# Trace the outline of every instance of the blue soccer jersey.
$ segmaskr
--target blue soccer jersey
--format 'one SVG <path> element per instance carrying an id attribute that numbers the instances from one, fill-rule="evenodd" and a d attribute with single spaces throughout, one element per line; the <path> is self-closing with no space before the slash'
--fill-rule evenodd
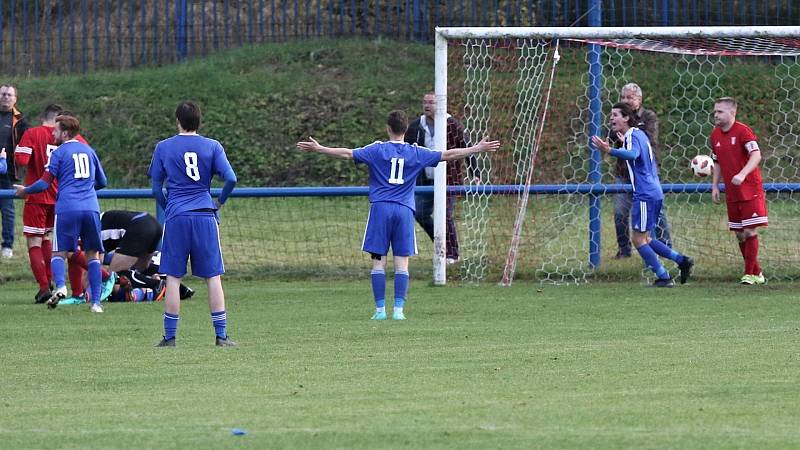
<path id="1" fill-rule="evenodd" d="M 87 145 L 76 140 L 71 140 L 64 143 L 52 152 L 47 170 L 58 181 L 59 185 L 54 213 L 59 214 L 75 211 L 94 211 L 99 213 L 99 205 L 96 193 L 96 188 L 102 188 L 108 183 L 99 159 L 93 149 Z"/>
<path id="2" fill-rule="evenodd" d="M 218 141 L 195 134 L 180 134 L 159 142 L 156 146 L 148 173 L 153 180 L 166 180 L 167 196 L 166 219 L 190 211 L 215 209 L 210 190 L 212 179 L 215 174 L 223 175 L 233 171 L 222 146 Z"/>
<path id="3" fill-rule="evenodd" d="M 645 133 L 637 128 L 633 127 L 626 132 L 622 149 L 616 149 L 611 152 L 612 155 L 625 159 L 627 164 L 630 179 L 633 186 L 633 200 L 663 200 L 663 193 L 658 173 L 658 168 L 650 142 Z"/>
<path id="4" fill-rule="evenodd" d="M 434 151 L 408 143 L 391 141 L 387 142 L 379 141 L 353 151 L 353 158 L 356 163 L 366 164 L 369 169 L 369 202 L 390 202 L 402 204 L 415 211 L 414 189 L 417 176 L 424 168 L 437 165 L 441 160 L 442 153 Z"/>

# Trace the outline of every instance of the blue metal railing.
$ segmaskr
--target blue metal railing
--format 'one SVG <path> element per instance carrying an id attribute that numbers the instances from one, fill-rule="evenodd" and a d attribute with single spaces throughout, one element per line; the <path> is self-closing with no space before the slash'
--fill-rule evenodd
<path id="1" fill-rule="evenodd" d="M 115 0 L 12 0 L 0 2 L 0 65 L 2 73 L 36 74 L 58 72 L 84 72 L 97 68 L 121 68 L 140 65 L 169 63 L 216 50 L 251 43 L 314 37 L 362 36 L 367 37 L 387 36 L 398 39 L 431 41 L 435 26 L 595 26 L 596 6 L 594 0 L 474 0 L 444 1 L 418 0 L 286 0 L 143 0 L 139 2 Z M 800 23 L 800 12 L 792 0 L 712 0 L 698 1 L 658 0 L 649 1 L 607 0 L 602 3 L 602 19 L 600 25 L 614 27 L 677 25 L 795 25 Z"/>
<path id="2" fill-rule="evenodd" d="M 258 197 L 269 198 L 304 197 L 338 197 L 367 196 L 369 192 L 368 186 L 343 186 L 339 187 L 244 187 L 235 189 L 229 196 L 248 198 Z M 631 184 L 597 184 L 581 183 L 574 184 L 530 185 L 529 192 L 535 195 L 560 195 L 575 194 L 600 196 L 628 192 L 632 192 Z M 515 195 L 520 193 L 524 187 L 520 185 L 501 185 L 483 184 L 481 185 L 470 185 L 450 186 L 446 189 L 452 194 L 474 194 Z M 151 189 L 102 189 L 96 193 L 100 199 L 132 199 L 153 198 Z M 676 184 L 678 183 L 662 184 L 664 194 L 678 194 L 711 193 L 711 183 Z M 779 193 L 800 192 L 800 183 L 765 183 L 764 188 L 767 193 Z M 433 193 L 433 186 L 415 186 L 415 193 Z M 15 198 L 13 189 L 0 190 L 0 198 Z M 215 188 L 210 190 L 213 196 L 218 196 L 221 189 Z M 720 184 L 720 192 L 725 192 L 725 184 Z"/>

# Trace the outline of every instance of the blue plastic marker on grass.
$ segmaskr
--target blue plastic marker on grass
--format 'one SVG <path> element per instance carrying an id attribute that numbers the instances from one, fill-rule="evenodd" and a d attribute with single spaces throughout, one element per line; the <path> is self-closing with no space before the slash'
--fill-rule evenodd
<path id="1" fill-rule="evenodd" d="M 246 435 L 248 433 L 244 430 L 239 428 L 235 428 L 231 430 L 231 432 L 232 434 L 238 436 Z"/>

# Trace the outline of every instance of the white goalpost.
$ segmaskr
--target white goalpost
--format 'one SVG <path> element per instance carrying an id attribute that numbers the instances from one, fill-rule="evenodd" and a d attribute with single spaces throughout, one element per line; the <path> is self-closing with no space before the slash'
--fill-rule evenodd
<path id="1" fill-rule="evenodd" d="M 486 135 L 503 141 L 499 153 L 477 157 L 476 176 L 464 177 L 463 186 L 446 187 L 445 163 L 436 168 L 434 195 L 434 284 L 445 284 L 445 196 L 457 195 L 456 215 L 462 259 L 456 267 L 462 281 L 513 283 L 514 276 L 554 283 L 583 282 L 596 277 L 641 277 L 641 263 L 614 260 L 618 237 L 613 203 L 629 193 L 631 188 L 617 179 L 613 163 L 606 160 L 589 143 L 592 135 L 606 135 L 605 120 L 612 104 L 618 101 L 621 86 L 634 81 L 644 92 L 643 106 L 654 110 L 659 118 L 658 153 L 672 244 L 698 261 L 696 273 L 701 277 L 723 277 L 738 270 L 741 258 L 733 237 L 727 231 L 724 206 L 717 208 L 710 202 L 710 180 L 693 177 L 688 168 L 693 156 L 709 153 L 707 141 L 713 125 L 709 115 L 716 97 L 731 96 L 740 99 L 738 119 L 750 125 L 759 137 L 763 158 L 761 165 L 769 206 L 770 226 L 763 230 L 761 261 L 771 279 L 800 279 L 800 76 L 800 27 L 682 27 L 614 28 L 595 27 L 549 28 L 437 28 L 435 40 L 436 148 L 445 148 L 447 113 L 460 117 L 473 144 Z"/>

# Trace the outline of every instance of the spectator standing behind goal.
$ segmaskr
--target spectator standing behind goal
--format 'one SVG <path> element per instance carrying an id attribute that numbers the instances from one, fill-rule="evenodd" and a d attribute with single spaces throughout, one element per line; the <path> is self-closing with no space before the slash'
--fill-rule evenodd
<path id="1" fill-rule="evenodd" d="M 55 239 L 53 243 L 54 256 L 51 261 L 52 276 L 56 289 L 50 299 L 46 302 L 49 308 L 55 308 L 61 300 L 66 297 L 65 272 L 65 261 L 69 253 L 78 251 L 78 239 L 80 239 L 88 261 L 88 271 L 90 290 L 92 297 L 91 313 L 103 313 L 100 303 L 102 288 L 101 264 L 97 256 L 103 251 L 100 235 L 99 202 L 95 191 L 106 186 L 107 180 L 97 155 L 92 148 L 76 139 L 79 129 L 79 120 L 73 116 L 59 115 L 53 130 L 54 142 L 60 146 L 51 153 L 47 169 L 39 180 L 27 187 L 16 185 L 17 195 L 23 198 L 30 194 L 45 191 L 54 180 L 59 182 L 59 191 L 55 206 Z"/>
<path id="2" fill-rule="evenodd" d="M 635 126 L 646 134 L 649 140 L 655 156 L 656 164 L 659 163 L 658 145 L 659 121 L 655 112 L 642 106 L 643 93 L 639 85 L 635 83 L 628 83 L 622 87 L 620 102 L 627 104 L 632 111 L 636 122 Z M 631 256 L 630 223 L 632 200 L 632 193 L 623 192 L 614 195 L 614 218 L 618 249 L 614 259 L 626 258 Z M 655 238 L 672 248 L 672 243 L 668 221 L 664 210 L 662 209 L 658 217 L 655 229 Z M 616 166 L 616 184 L 631 184 L 626 161 L 618 158 Z M 609 130 L 609 139 L 615 147 L 621 146 L 614 131 Z"/>
<path id="3" fill-rule="evenodd" d="M 181 280 L 186 273 L 187 262 L 191 259 L 192 275 L 205 279 L 208 287 L 208 298 L 212 324 L 215 330 L 217 346 L 237 346 L 228 336 L 224 294 L 221 278 L 224 268 L 220 244 L 217 211 L 225 202 L 238 181 L 220 142 L 197 134 L 201 120 L 201 112 L 199 106 L 192 102 L 186 101 L 179 104 L 175 112 L 179 134 L 162 141 L 156 145 L 148 174 L 152 180 L 152 191 L 157 201 L 166 213 L 161 253 L 161 271 L 167 275 L 167 289 L 165 297 L 164 336 L 157 347 L 174 347 L 179 319 L 180 303 L 179 295 Z M 210 192 L 212 178 L 216 173 L 226 181 L 217 202 L 213 201 Z M 169 197 L 164 196 L 162 188 L 165 182 Z"/>
<path id="4" fill-rule="evenodd" d="M 768 216 L 765 195 L 759 165 L 762 157 L 756 136 L 748 126 L 736 120 L 737 104 L 736 99 L 724 97 L 716 100 L 714 108 L 714 119 L 715 127 L 710 134 L 710 142 L 712 157 L 716 162 L 713 169 L 712 192 L 712 199 L 715 203 L 720 201 L 719 180 L 723 179 L 725 183 L 725 197 L 728 215 L 728 228 L 735 233 L 744 259 L 744 274 L 740 282 L 747 285 L 764 284 L 766 281 L 758 261 L 759 242 L 756 227 L 768 226 Z"/>
<path id="5" fill-rule="evenodd" d="M 423 114 L 410 123 L 404 138 L 405 142 L 435 150 L 434 143 L 434 121 L 436 113 L 436 104 L 435 93 L 429 92 L 423 96 Z M 455 195 L 448 194 L 446 201 L 446 261 L 451 264 L 459 261 L 459 245 L 456 227 L 454 219 Z M 414 197 L 416 207 L 415 218 L 432 241 L 434 236 L 434 222 L 432 217 L 434 206 L 433 193 L 416 193 Z M 464 127 L 457 119 L 448 115 L 446 123 L 446 149 L 468 147 L 464 133 Z M 449 186 L 462 184 L 463 177 L 461 160 L 455 160 L 447 165 L 447 182 Z M 417 179 L 417 185 L 434 185 L 434 167 L 424 168 Z"/>
<path id="6" fill-rule="evenodd" d="M 403 310 L 407 295 L 409 278 L 408 269 L 408 257 L 417 253 L 414 220 L 415 205 L 414 198 L 414 188 L 417 176 L 426 167 L 434 167 L 441 161 L 452 161 L 479 152 L 494 151 L 500 146 L 499 142 L 485 139 L 473 147 L 453 149 L 443 152 L 434 151 L 403 141 L 409 124 L 404 111 L 395 110 L 389 113 L 387 123 L 388 142 L 378 141 L 364 147 L 355 149 L 325 147 L 312 138 L 296 143 L 300 150 L 320 153 L 345 159 L 353 159 L 356 164 L 365 164 L 369 170 L 369 191 L 370 209 L 363 241 L 362 250 L 370 254 L 373 261 L 371 281 L 376 310 L 371 320 L 386 320 L 385 303 L 385 274 L 386 258 L 390 247 L 393 253 L 395 274 L 394 285 L 394 306 L 392 318 L 396 320 L 406 320 Z"/>
<path id="7" fill-rule="evenodd" d="M 636 127 L 636 118 L 628 105 L 624 103 L 616 103 L 612 108 L 609 118 L 609 126 L 622 144 L 622 148 L 617 149 L 611 148 L 610 142 L 597 136 L 592 136 L 592 143 L 600 150 L 618 158 L 625 160 L 630 174 L 633 187 L 633 206 L 631 213 L 633 232 L 633 243 L 644 261 L 657 277 L 653 284 L 654 287 L 673 287 L 673 282 L 670 275 L 660 262 L 658 256 L 669 259 L 677 263 L 680 270 L 680 281 L 683 285 L 689 278 L 694 263 L 692 259 L 673 250 L 657 239 L 651 239 L 651 234 L 655 226 L 662 205 L 663 195 L 654 154 L 646 134 Z"/>
<path id="8" fill-rule="evenodd" d="M 23 114 L 16 108 L 17 96 L 16 87 L 9 85 L 0 85 L 0 150 L 5 149 L 7 156 L 7 168 L 6 173 L 0 175 L 0 189 L 11 189 L 16 178 L 14 160 L 14 152 L 18 142 L 22 137 L 28 126 Z M 2 216 L 2 243 L 0 247 L 0 258 L 13 258 L 13 248 L 15 228 L 15 219 L 14 200 L 10 198 L 2 198 L 0 202 L 0 216 Z"/>
<path id="9" fill-rule="evenodd" d="M 25 199 L 23 213 L 23 232 L 26 240 L 31 271 L 39 287 L 34 303 L 44 303 L 53 295 L 50 291 L 51 273 L 50 263 L 52 256 L 52 244 L 51 237 L 55 219 L 55 207 L 58 183 L 54 180 L 46 190 L 36 194 L 28 195 Z M 25 132 L 15 150 L 15 161 L 17 168 L 17 175 L 23 178 L 24 184 L 31 185 L 41 178 L 48 166 L 50 155 L 56 148 L 53 132 L 56 117 L 64 111 L 60 105 L 51 104 L 46 106 L 41 116 L 42 125 L 30 128 Z M 74 258 L 82 256 L 81 252 L 74 252 L 69 261 L 68 268 L 69 278 L 74 297 L 81 297 L 83 293 L 83 270 Z M 74 138 L 85 145 L 89 143 L 78 133 Z"/>

